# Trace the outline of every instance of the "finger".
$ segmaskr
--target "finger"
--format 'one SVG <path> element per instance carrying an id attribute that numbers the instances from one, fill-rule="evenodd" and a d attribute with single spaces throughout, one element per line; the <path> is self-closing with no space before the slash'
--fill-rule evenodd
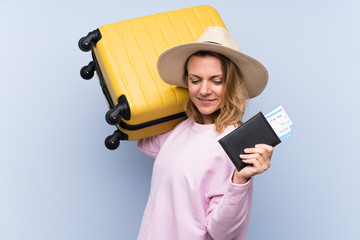
<path id="1" fill-rule="evenodd" d="M 244 155 L 248 155 L 250 157 L 258 158 L 260 157 L 265 158 L 269 158 L 269 156 L 267 152 L 264 148 L 258 147 L 260 148 L 249 148 L 244 150 Z"/>
<path id="2" fill-rule="evenodd" d="M 258 153 L 253 153 L 251 154 L 241 154 L 240 157 L 241 159 L 246 160 L 250 160 L 252 159 L 258 162 L 260 163 L 258 164 L 265 164 L 266 160 L 266 158 L 260 154 Z"/>
<path id="3" fill-rule="evenodd" d="M 254 169 L 252 170 L 257 174 L 261 173 L 265 171 L 270 168 L 271 164 L 270 161 L 264 161 L 260 159 L 252 158 L 250 159 L 242 159 L 243 162 L 247 164 L 251 164 Z"/>
<path id="4" fill-rule="evenodd" d="M 255 149 L 257 150 L 253 152 L 255 153 L 241 154 L 240 157 L 242 159 L 256 159 L 260 164 L 264 164 L 269 165 L 265 162 L 270 158 L 267 155 L 265 150 L 263 149 L 264 150 Z"/>
<path id="5" fill-rule="evenodd" d="M 258 144 L 254 147 L 256 148 L 250 148 L 244 149 L 244 153 L 258 153 L 264 156 L 266 155 L 267 156 L 270 158 L 271 158 L 273 150 L 273 147 L 269 145 L 263 144 Z"/>
<path id="6" fill-rule="evenodd" d="M 257 144 L 256 146 L 255 144 L 255 148 L 264 148 L 269 156 L 270 157 L 271 157 L 274 149 L 275 148 L 271 146 L 266 144 Z"/>
<path id="7" fill-rule="evenodd" d="M 257 153 L 251 153 L 253 154 L 248 153 L 250 154 L 241 154 L 240 157 L 242 159 L 250 159 L 255 158 L 253 159 L 262 158 L 261 154 Z"/>
<path id="8" fill-rule="evenodd" d="M 263 165 L 259 163 L 260 162 L 255 159 L 243 159 L 245 160 L 241 160 L 245 163 L 250 165 L 247 167 L 249 171 L 253 172 L 252 173 L 251 175 L 255 175 L 260 174 L 265 171 L 265 168 L 261 166 L 263 166 Z"/>
<path id="9" fill-rule="evenodd" d="M 260 147 L 267 149 L 268 151 L 272 151 L 273 149 L 274 148 L 270 145 L 266 144 L 257 144 L 256 143 L 255 148 Z"/>
<path id="10" fill-rule="evenodd" d="M 241 154 L 240 157 L 243 160 L 250 161 L 248 160 L 253 160 L 252 164 L 253 163 L 259 163 L 254 166 L 258 167 L 260 169 L 267 169 L 271 166 L 270 157 L 269 158 L 267 154 L 254 153 L 252 154 Z"/>

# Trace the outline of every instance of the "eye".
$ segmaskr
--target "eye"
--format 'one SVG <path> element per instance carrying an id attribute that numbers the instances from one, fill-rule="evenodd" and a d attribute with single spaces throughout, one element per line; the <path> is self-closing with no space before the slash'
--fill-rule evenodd
<path id="1" fill-rule="evenodd" d="M 216 77 L 212 79 L 212 82 L 216 85 L 221 85 L 223 82 L 222 77 Z"/>
<path id="2" fill-rule="evenodd" d="M 196 77 L 192 77 L 194 76 L 190 77 L 189 78 L 189 79 L 192 84 L 196 84 L 201 82 L 201 79 Z"/>

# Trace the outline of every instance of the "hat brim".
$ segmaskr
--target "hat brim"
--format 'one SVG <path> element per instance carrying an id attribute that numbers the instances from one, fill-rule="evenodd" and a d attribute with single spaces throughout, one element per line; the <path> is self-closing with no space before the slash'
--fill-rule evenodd
<path id="1" fill-rule="evenodd" d="M 189 43 L 178 45 L 169 49 L 160 55 L 157 64 L 159 74 L 163 81 L 169 84 L 187 88 L 183 80 L 184 69 L 186 61 L 193 53 L 200 51 L 209 51 L 218 53 L 224 55 L 237 65 L 243 76 L 245 83 L 245 87 L 247 90 L 249 98 L 257 97 L 266 87 L 268 80 L 268 73 L 265 67 L 259 62 L 253 58 L 241 52 L 228 47 L 223 46 L 219 44 L 202 42 L 196 42 L 194 43 Z"/>

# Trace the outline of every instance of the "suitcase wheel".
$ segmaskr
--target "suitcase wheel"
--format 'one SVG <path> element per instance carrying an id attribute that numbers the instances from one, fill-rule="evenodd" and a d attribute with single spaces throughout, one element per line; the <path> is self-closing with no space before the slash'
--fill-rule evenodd
<path id="1" fill-rule="evenodd" d="M 90 41 L 88 41 L 86 37 L 83 37 L 79 40 L 78 45 L 79 47 L 82 51 L 87 52 L 91 50 L 91 46 Z"/>
<path id="2" fill-rule="evenodd" d="M 106 113 L 105 118 L 108 124 L 113 125 L 119 124 L 122 118 L 129 120 L 130 118 L 130 113 L 128 104 L 125 96 L 123 95 L 119 98 L 118 103 L 115 107 L 111 109 Z"/>
<path id="3" fill-rule="evenodd" d="M 95 65 L 93 61 L 92 61 L 90 62 L 89 63 L 89 64 L 81 68 L 80 73 L 81 77 L 86 80 L 87 80 L 91 79 L 94 75 L 95 67 Z"/>
<path id="4" fill-rule="evenodd" d="M 113 134 L 108 136 L 105 140 L 105 146 L 110 150 L 114 150 L 118 148 L 120 144 L 120 140 L 125 140 L 126 138 L 125 134 L 118 130 L 116 130 Z"/>
<path id="5" fill-rule="evenodd" d="M 91 32 L 89 32 L 87 36 L 80 39 L 78 43 L 79 48 L 83 51 L 86 52 L 90 51 L 93 45 L 94 45 L 101 39 L 101 35 L 98 29 Z"/>

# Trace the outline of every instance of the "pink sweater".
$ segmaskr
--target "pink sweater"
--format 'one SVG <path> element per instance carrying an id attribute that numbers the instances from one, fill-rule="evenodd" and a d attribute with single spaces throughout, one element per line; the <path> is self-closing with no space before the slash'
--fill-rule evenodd
<path id="1" fill-rule="evenodd" d="M 188 119 L 178 125 L 175 129 L 168 133 L 144 139 L 138 141 L 138 147 L 149 156 L 156 158 L 153 169 L 150 193 L 139 232 L 138 240 L 208 240 L 212 239 L 231 240 L 242 240 L 246 239 L 251 207 L 253 179 L 242 185 L 231 184 L 231 177 L 235 168 L 231 161 L 218 143 L 218 139 L 230 132 L 235 127 L 228 127 L 222 135 L 217 134 L 213 125 L 200 125 Z"/>

